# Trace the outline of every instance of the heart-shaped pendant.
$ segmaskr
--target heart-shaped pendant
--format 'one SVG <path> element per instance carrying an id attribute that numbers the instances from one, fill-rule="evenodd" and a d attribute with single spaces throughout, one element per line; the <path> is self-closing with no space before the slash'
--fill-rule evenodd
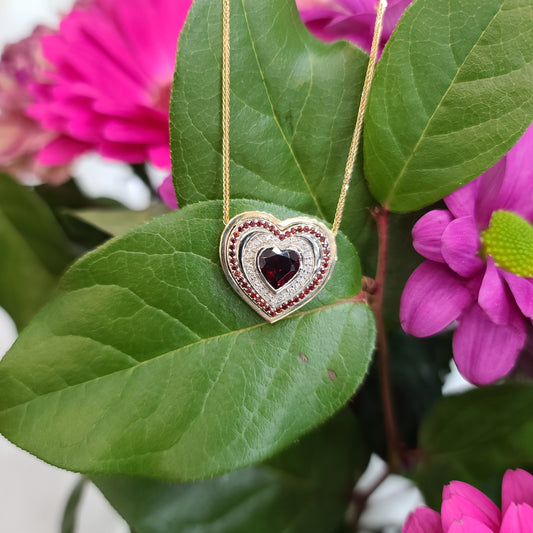
<path id="1" fill-rule="evenodd" d="M 286 316 L 307 303 L 324 287 L 332 273 L 336 258 L 336 248 L 335 237 L 325 225 L 313 219 L 301 217 L 280 221 L 268 213 L 251 211 L 237 215 L 227 225 L 221 237 L 220 252 L 221 263 L 225 274 L 232 287 L 255 311 L 268 321 L 272 323 Z"/>

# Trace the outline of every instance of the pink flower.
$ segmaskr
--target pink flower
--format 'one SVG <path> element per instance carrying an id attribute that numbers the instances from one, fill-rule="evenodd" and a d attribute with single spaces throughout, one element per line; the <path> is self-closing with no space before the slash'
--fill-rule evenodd
<path id="1" fill-rule="evenodd" d="M 416 250 L 427 259 L 411 275 L 403 292 L 400 309 L 401 324 L 406 332 L 418 337 L 430 336 L 442 330 L 457 320 L 458 324 L 453 337 L 453 355 L 459 370 L 464 377 L 475 384 L 488 384 L 504 376 L 512 369 L 519 354 L 526 342 L 527 328 L 533 317 L 533 155 L 533 126 L 506 156 L 477 179 L 445 198 L 447 210 L 433 210 L 422 217 L 413 228 L 413 244 Z"/>
<path id="2" fill-rule="evenodd" d="M 46 164 L 60 164 L 70 161 L 78 155 L 89 150 L 96 150 L 103 156 L 127 162 L 150 162 L 165 169 L 170 167 L 168 120 L 169 99 L 175 61 L 177 39 L 193 0 L 83 0 L 63 20 L 58 34 L 46 37 L 42 41 L 44 55 L 51 65 L 48 82 L 34 86 L 35 103 L 30 112 L 44 127 L 61 135 L 42 150 L 39 160 Z"/>
<path id="3" fill-rule="evenodd" d="M 302 18 L 311 32 L 317 37 L 326 41 L 345 39 L 352 41 L 366 51 L 370 52 L 377 7 L 380 0 L 296 0 Z M 383 32 L 381 42 L 381 51 L 390 37 L 405 8 L 410 4 L 413 0 L 389 0 L 384 22 Z"/>
<path id="4" fill-rule="evenodd" d="M 440 514 L 426 507 L 418 508 L 409 516 L 403 529 L 403 533 L 533 533 L 533 476 L 524 470 L 507 470 L 504 476 L 502 486 L 502 511 L 497 507 L 488 497 L 470 485 L 459 481 L 453 481 L 443 489 L 443 500 Z"/>
<path id="5" fill-rule="evenodd" d="M 58 184 L 68 179 L 69 171 L 68 166 L 44 166 L 37 163 L 37 155 L 44 146 L 56 138 L 56 134 L 45 130 L 37 121 L 28 116 L 27 109 L 33 102 L 29 89 L 32 84 L 42 78 L 46 63 L 40 52 L 40 39 L 51 31 L 43 27 L 37 27 L 30 36 L 14 44 L 6 46 L 0 61 L 0 168 L 15 177 L 22 179 L 35 175 L 45 182 Z"/>

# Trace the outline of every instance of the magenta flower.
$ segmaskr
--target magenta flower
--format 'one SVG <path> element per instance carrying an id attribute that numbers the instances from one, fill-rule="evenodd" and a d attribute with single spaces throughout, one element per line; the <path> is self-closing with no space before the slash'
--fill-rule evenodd
<path id="1" fill-rule="evenodd" d="M 311 32 L 317 37 L 325 41 L 331 41 L 341 39 L 348 39 L 369 53 L 371 45 L 377 9 L 380 0 L 296 0 L 302 18 Z M 382 50 L 392 33 L 405 8 L 410 4 L 413 0 L 389 0 L 385 17 L 380 49 Z"/>
<path id="2" fill-rule="evenodd" d="M 58 184 L 68 179 L 69 171 L 68 166 L 44 166 L 37 162 L 38 153 L 43 147 L 55 139 L 57 135 L 42 128 L 40 124 L 27 114 L 27 108 L 34 102 L 29 90 L 30 86 L 41 79 L 47 64 L 40 52 L 40 39 L 51 31 L 43 27 L 37 27 L 30 36 L 16 43 L 6 46 L 0 61 L 0 169 L 20 179 L 36 176 L 46 183 Z"/>
<path id="3" fill-rule="evenodd" d="M 459 481 L 453 481 L 443 489 L 443 500 L 440 514 L 426 507 L 417 508 L 408 518 L 403 529 L 404 533 L 533 533 L 533 476 L 521 469 L 507 471 L 504 476 L 502 486 L 502 511 L 484 494 L 470 485 Z"/>
<path id="4" fill-rule="evenodd" d="M 127 162 L 151 162 L 159 167 L 170 168 L 168 120 L 169 97 L 174 69 L 177 39 L 193 0 L 83 0 L 63 20 L 58 34 L 43 38 L 43 53 L 51 65 L 48 83 L 41 83 L 34 88 L 35 103 L 31 109 L 32 116 L 38 119 L 44 127 L 61 135 L 42 150 L 39 160 L 45 164 L 59 164 L 67 162 L 83 152 L 94 150 L 107 157 Z"/>
<path id="5" fill-rule="evenodd" d="M 475 384 L 488 384 L 504 376 L 512 369 L 519 354 L 526 342 L 527 328 L 533 317 L 533 126 L 526 133 L 509 153 L 493 167 L 478 178 L 445 198 L 447 210 L 433 210 L 422 217 L 413 228 L 413 244 L 416 250 L 427 259 L 413 272 L 406 285 L 401 299 L 400 318 L 403 329 L 408 333 L 418 337 L 430 336 L 442 330 L 457 320 L 458 324 L 453 337 L 453 355 L 459 370 L 464 377 Z"/>

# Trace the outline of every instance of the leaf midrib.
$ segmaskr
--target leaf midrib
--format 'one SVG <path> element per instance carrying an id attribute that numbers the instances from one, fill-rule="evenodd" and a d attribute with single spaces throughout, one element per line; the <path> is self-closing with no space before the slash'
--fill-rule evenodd
<path id="1" fill-rule="evenodd" d="M 265 81 L 264 73 L 260 62 L 252 35 L 247 12 L 245 5 L 245 1 L 241 0 L 244 17 L 252 49 L 261 78 L 264 90 L 266 95 L 272 112 L 272 116 L 280 132 L 283 139 L 286 144 L 297 167 L 303 181 L 308 190 L 309 194 L 313 201 L 322 219 L 327 220 L 327 218 L 320 205 L 311 187 L 295 154 L 292 146 L 287 138 L 276 113 L 268 87 Z"/>
<path id="2" fill-rule="evenodd" d="M 448 87 L 436 106 L 419 137 L 417 142 L 392 185 L 391 189 L 384 202 L 384 207 L 389 208 L 391 202 L 394 198 L 395 192 L 407 170 L 407 169 L 415 155 L 421 144 L 425 139 L 426 134 L 442 105 L 455 83 L 465 64 L 470 57 L 474 49 L 478 46 L 480 41 L 485 35 L 489 27 L 493 24 L 495 19 L 499 16 L 502 11 L 503 1 L 498 10 L 491 19 L 479 36 L 462 62 L 458 67 L 456 72 Z"/>
<path id="3" fill-rule="evenodd" d="M 13 410 L 26 406 L 33 402 L 43 398 L 57 394 L 98 381 L 123 372 L 130 372 L 165 357 L 177 354 L 185 350 L 232 335 L 238 336 L 258 328 L 265 327 L 275 327 L 267 322 L 260 322 L 251 326 L 237 330 L 234 330 L 211 337 L 204 338 L 200 340 L 163 353 L 144 361 L 139 361 L 137 364 L 78 383 L 64 387 L 60 389 L 43 394 L 36 395 L 35 397 L 24 402 L 16 404 L 4 409 L 0 409 L 0 413 L 8 413 Z M 354 305 L 363 304 L 354 298 L 348 298 L 346 299 L 340 299 L 330 304 L 322 306 L 306 311 L 302 311 L 291 316 L 291 318 L 298 318 L 318 312 L 341 305 L 350 303 Z M 87 339 L 94 341 L 91 337 L 79 335 L 78 337 Z M 65 335 L 54 335 L 55 337 L 70 336 L 70 334 Z M 111 345 L 106 345 L 111 348 L 116 349 Z M 134 358 L 130 354 L 124 354 Z M 23 383 L 26 388 L 28 386 Z"/>

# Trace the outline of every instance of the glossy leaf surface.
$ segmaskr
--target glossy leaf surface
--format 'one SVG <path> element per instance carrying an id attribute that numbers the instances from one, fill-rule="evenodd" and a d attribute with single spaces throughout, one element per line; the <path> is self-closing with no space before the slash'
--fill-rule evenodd
<path id="1" fill-rule="evenodd" d="M 282 531 L 286 533 L 327 533 L 343 522 L 354 480 L 362 473 L 370 456 L 361 444 L 362 440 L 353 414 L 343 411 L 285 451 L 266 462 L 230 473 L 217 478 L 190 483 L 174 484 L 137 478 L 117 477 L 97 477 L 92 480 L 137 533 L 166 533 L 173 531 L 184 533 L 266 533 Z"/>
<path id="2" fill-rule="evenodd" d="M 276 203 L 332 222 L 338 198 L 359 102 L 361 89 L 368 58 L 363 52 L 348 43 L 325 44 L 314 38 L 303 25 L 293 0 L 238 0 L 231 3 L 231 194 L 233 198 L 245 198 Z M 196 0 L 180 38 L 176 73 L 171 104 L 171 141 L 174 181 L 180 206 L 204 200 L 222 198 L 221 119 L 221 3 L 208 0 Z M 363 180 L 360 159 L 349 190 L 342 229 L 359 248 L 367 247 L 374 237 L 374 226 L 366 207 L 374 203 Z M 364 250 L 365 255 L 375 250 Z"/>
<path id="3" fill-rule="evenodd" d="M 533 11 L 530 0 L 418 0 L 405 12 L 378 65 L 369 103 L 364 134 L 365 175 L 376 198 L 392 211 L 402 212 L 419 209 L 436 201 L 479 175 L 503 156 L 512 146 L 533 120 Z"/>
<path id="4" fill-rule="evenodd" d="M 186 480 L 212 476 L 267 458 L 330 416 L 348 400 L 364 377 L 374 344 L 375 330 L 371 311 L 353 298 L 359 291 L 360 272 L 356 254 L 346 238 L 338 236 L 339 261 L 325 289 L 301 311 L 273 326 L 264 322 L 229 288 L 218 262 L 218 244 L 222 228 L 220 202 L 206 202 L 157 218 L 87 255 L 68 272 L 63 281 L 64 292 L 38 315 L 0 364 L 0 430 L 8 439 L 51 463 L 81 472 L 134 474 L 177 480 Z M 235 211 L 267 210 L 282 220 L 295 213 L 272 205 L 242 200 L 234 205 Z"/>
<path id="5" fill-rule="evenodd" d="M 514 385 L 492 386 L 443 399 L 435 407 L 423 423 L 420 433 L 419 443 L 424 459 L 418 468 L 415 477 L 429 504 L 435 506 L 440 506 L 442 486 L 452 480 L 458 479 L 476 486 L 497 501 L 500 495 L 501 479 L 506 469 L 519 467 L 531 471 L 533 467 L 533 419 L 530 414 L 533 401 L 533 385 Z"/>

